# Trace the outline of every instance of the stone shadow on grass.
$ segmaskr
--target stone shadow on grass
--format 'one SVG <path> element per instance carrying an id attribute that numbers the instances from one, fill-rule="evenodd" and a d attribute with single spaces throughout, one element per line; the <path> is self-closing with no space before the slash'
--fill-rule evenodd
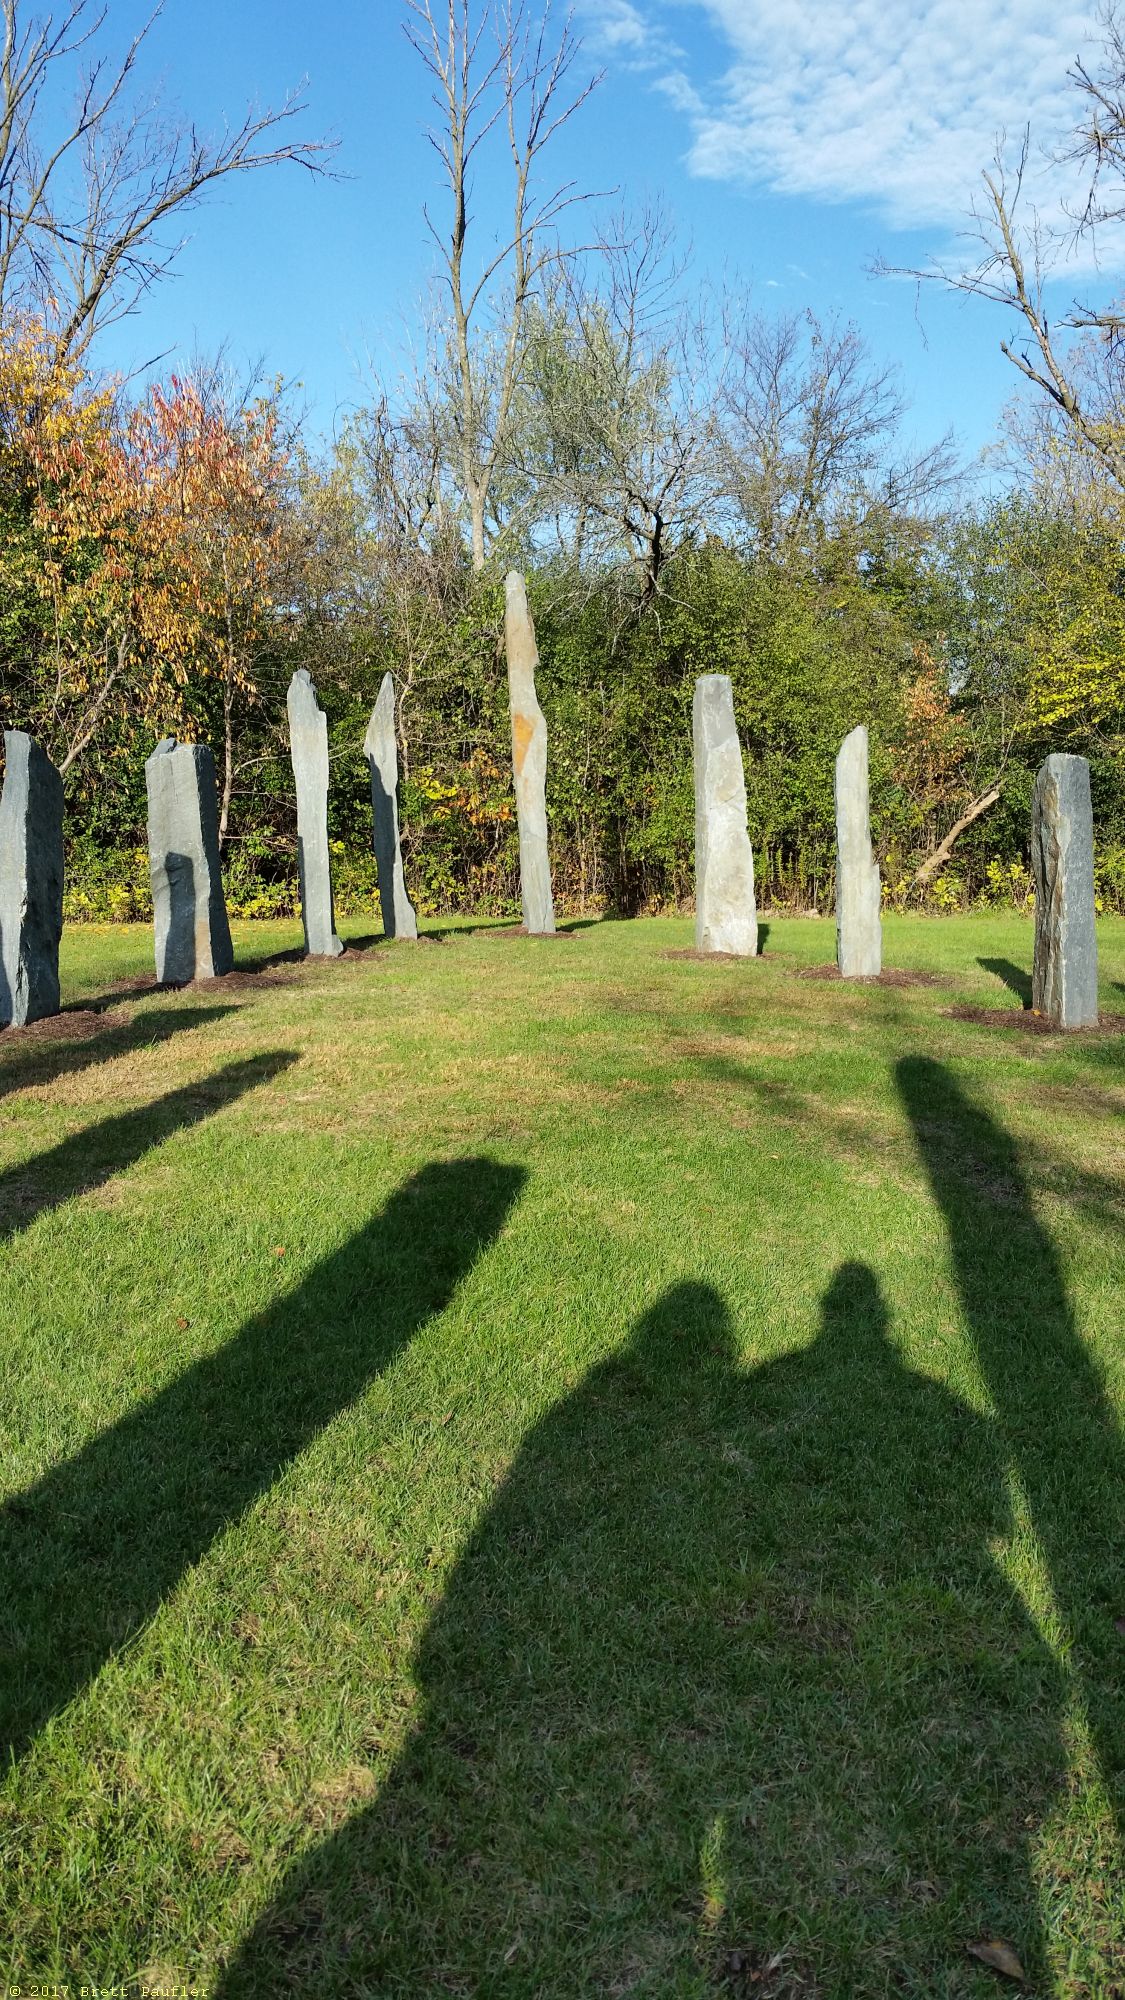
<path id="1" fill-rule="evenodd" d="M 1125 1548 L 1125 1450 L 1099 1369 L 1083 1337 L 1069 1300 L 1059 1255 L 1038 1219 L 1016 1143 L 936 1060 L 913 1056 L 898 1063 L 897 1081 L 934 1194 L 945 1222 L 963 1313 L 997 1416 L 1002 1448 L 1018 1470 L 1062 1622 L 1073 1644 L 1071 1655 L 1119 1838 L 1125 1819 L 1125 1685 L 1122 1674 L 1122 1553 Z"/>
<path id="2" fill-rule="evenodd" d="M 19 1041 L 0 1040 L 0 1098 L 27 1087 L 52 1082 L 128 1054 L 155 1047 L 177 1033 L 213 1025 L 235 1010 L 229 1005 L 147 1011 L 125 1019 L 90 1020 L 89 1014 L 98 1010 L 75 1009 L 51 1018 L 51 1026 L 59 1031 L 41 1038 L 18 1031 Z"/>
<path id="3" fill-rule="evenodd" d="M 977 961 L 981 968 L 997 977 L 1007 988 L 1019 998 L 1023 1007 L 1030 1010 L 1032 1003 L 1032 977 L 1030 971 L 1020 967 L 1006 958 L 979 957 Z"/>
<path id="4" fill-rule="evenodd" d="M 29 1225 L 43 1212 L 102 1185 L 179 1131 L 189 1129 L 259 1085 L 272 1079 L 298 1059 L 282 1050 L 250 1057 L 131 1111 L 84 1128 L 45 1153 L 0 1173 L 0 1243 Z"/>
<path id="5" fill-rule="evenodd" d="M 298 1864 L 215 1988 L 220 2000 L 455 1993 L 504 2000 L 572 2000 L 615 1993 L 703 1995 L 713 1984 L 766 1994 L 992 1993 L 991 1976 L 965 1959 L 966 1942 L 990 1934 L 1013 1939 L 1033 1976 L 1042 1962 L 1027 1848 L 1059 1776 L 1058 1671 L 987 1546 L 1008 1525 L 1003 1471 L 991 1422 L 900 1362 L 872 1272 L 846 1264 L 824 1295 L 822 1333 L 812 1346 L 746 1372 L 722 1301 L 706 1284 L 678 1284 L 641 1319 L 631 1340 L 534 1428 L 464 1553 L 417 1652 L 418 1723 L 376 1803 Z"/>
<path id="6" fill-rule="evenodd" d="M 522 1170 L 482 1158 L 429 1165 L 404 1183 L 384 1209 L 294 1291 L 256 1317 L 224 1349 L 203 1359 L 0 1510 L 0 1570 L 5 1586 L 0 1626 L 0 1764 L 23 1752 L 46 1723 L 149 1620 L 185 1572 L 337 1414 L 355 1400 L 427 1321 L 444 1309 L 480 1254 L 498 1234 L 526 1178 Z"/>

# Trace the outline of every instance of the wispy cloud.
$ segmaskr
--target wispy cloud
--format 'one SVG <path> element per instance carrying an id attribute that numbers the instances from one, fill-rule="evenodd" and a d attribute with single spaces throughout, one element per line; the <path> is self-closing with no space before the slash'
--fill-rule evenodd
<path id="1" fill-rule="evenodd" d="M 577 0 L 577 11 L 582 21 L 585 44 L 601 55 L 621 59 L 632 69 L 661 69 L 679 62 L 683 53 L 657 15 L 652 0 Z"/>
<path id="2" fill-rule="evenodd" d="M 1029 123 L 1037 146 L 1055 147 L 1066 139 L 1079 107 L 1065 76 L 1077 53 L 1093 60 L 1098 37 L 1093 7 L 1056 0 L 801 0 L 679 0 L 674 11 L 655 0 L 601 0 L 602 31 L 630 61 L 659 72 L 652 79 L 689 123 L 688 168 L 698 176 L 754 184 L 785 195 L 871 204 L 890 227 L 958 227 L 1005 130 L 1015 142 Z M 696 73 L 688 28 L 692 12 L 706 19 L 728 57 L 708 79 Z M 1057 183 L 1033 178 L 1029 193 L 1051 210 L 1061 195 Z M 673 11 L 687 49 L 670 51 L 666 27 Z"/>

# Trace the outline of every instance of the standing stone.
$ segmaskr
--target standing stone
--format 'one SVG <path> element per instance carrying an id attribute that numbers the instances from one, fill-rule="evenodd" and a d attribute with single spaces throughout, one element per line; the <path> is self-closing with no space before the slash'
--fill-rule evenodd
<path id="1" fill-rule="evenodd" d="M 389 671 L 384 675 L 365 738 L 364 751 L 369 765 L 373 815 L 373 834 L 384 935 L 388 938 L 417 939 L 416 915 L 406 891 L 400 844 L 397 805 L 398 772 L 393 675 Z"/>
<path id="2" fill-rule="evenodd" d="M 695 785 L 696 950 L 744 956 L 758 955 L 758 935 L 753 856 L 747 828 L 744 770 L 734 714 L 732 684 L 729 676 L 713 674 L 697 678 L 693 702 L 694 781 Z"/>
<path id="3" fill-rule="evenodd" d="M 535 692 L 535 674 L 539 659 L 533 623 L 528 609 L 524 577 L 514 570 L 506 576 L 505 636 L 510 695 L 514 779 L 517 804 L 522 909 L 525 929 L 531 934 L 554 934 L 555 924 L 548 848 L 545 791 L 547 748 L 546 723 Z"/>
<path id="4" fill-rule="evenodd" d="M 299 879 L 306 952 L 316 956 L 338 956 L 345 950 L 342 942 L 335 933 L 327 823 L 329 768 L 326 717 L 320 708 L 308 669 L 302 668 L 295 671 L 289 687 L 287 701 L 293 767 L 297 798 Z"/>
<path id="5" fill-rule="evenodd" d="M 1031 855 L 1035 894 L 1035 931 L 1032 1006 L 1063 1030 L 1098 1024 L 1093 829 L 1088 761 L 1078 755 L 1054 754 L 1046 758 L 1037 775 L 1032 805 Z"/>
<path id="6" fill-rule="evenodd" d="M 165 738 L 158 745 L 145 764 L 148 810 L 149 862 L 153 904 L 156 975 L 160 983 L 179 984 L 226 975 L 233 969 L 233 953 L 220 871 L 216 775 L 212 753 L 205 744 L 178 744 L 175 738 Z"/>
<path id="7" fill-rule="evenodd" d="M 20 1026 L 60 1012 L 58 961 L 62 924 L 63 872 L 63 787 L 60 775 L 42 748 L 26 732 L 5 731 L 6 774 L 0 804 L 0 1026 Z"/>
<path id="8" fill-rule="evenodd" d="M 881 887 L 878 867 L 873 858 L 870 839 L 868 731 L 864 725 L 852 730 L 842 744 L 835 764 L 835 806 L 837 838 L 836 896 L 838 965 L 842 977 L 877 977 L 881 970 Z"/>

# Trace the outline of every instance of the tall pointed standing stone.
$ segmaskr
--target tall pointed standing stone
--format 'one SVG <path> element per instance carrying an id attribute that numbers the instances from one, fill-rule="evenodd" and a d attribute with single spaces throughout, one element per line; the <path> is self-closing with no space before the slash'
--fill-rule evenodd
<path id="1" fill-rule="evenodd" d="M 835 804 L 837 839 L 836 901 L 838 966 L 842 977 L 877 977 L 881 970 L 881 887 L 878 867 L 873 857 L 870 838 L 868 730 L 864 725 L 852 730 L 842 744 L 835 764 Z"/>
<path id="2" fill-rule="evenodd" d="M 175 738 L 162 739 L 145 764 L 148 811 L 149 862 L 153 904 L 156 975 L 161 983 L 176 984 L 222 976 L 233 970 L 233 953 L 220 870 L 216 776 L 212 753 L 205 744 L 178 744 Z"/>
<path id="3" fill-rule="evenodd" d="M 695 794 L 696 950 L 756 957 L 758 945 L 753 856 L 747 828 L 744 768 L 734 715 L 732 683 L 728 675 L 712 674 L 697 678 L 693 701 L 693 737 Z"/>
<path id="4" fill-rule="evenodd" d="M 535 675 L 539 660 L 534 628 L 528 608 L 524 577 L 514 570 L 506 576 L 505 636 L 510 695 L 514 780 L 517 804 L 522 909 L 525 929 L 532 934 L 554 934 L 555 926 L 548 846 L 545 789 L 547 753 L 546 722 L 536 696 Z"/>
<path id="5" fill-rule="evenodd" d="M 344 951 L 343 943 L 335 933 L 327 823 L 329 768 L 326 717 L 319 706 L 309 671 L 302 667 L 294 673 L 288 690 L 287 705 L 297 802 L 299 879 L 306 952 L 316 956 L 338 956 Z"/>
<path id="6" fill-rule="evenodd" d="M 1032 805 L 1031 856 L 1035 895 L 1035 933 L 1032 1005 L 1063 1030 L 1093 1026 L 1098 1022 L 1093 829 L 1088 761 L 1078 755 L 1052 754 L 1037 773 Z"/>
<path id="7" fill-rule="evenodd" d="M 60 775 L 42 748 L 26 732 L 5 731 L 5 776 L 0 805 L 0 1026 L 20 1026 L 60 1012 L 58 960 L 62 925 L 63 871 L 63 787 Z"/>
<path id="8" fill-rule="evenodd" d="M 398 771 L 393 675 L 386 672 L 365 735 L 364 751 L 369 765 L 373 815 L 373 834 L 384 935 L 388 938 L 417 939 L 416 914 L 406 892 L 400 842 L 397 805 Z"/>

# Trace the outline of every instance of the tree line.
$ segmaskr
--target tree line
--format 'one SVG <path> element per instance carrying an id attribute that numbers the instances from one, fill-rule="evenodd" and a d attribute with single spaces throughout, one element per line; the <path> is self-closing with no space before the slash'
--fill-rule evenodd
<path id="1" fill-rule="evenodd" d="M 1125 672 L 1118 321 L 1076 308 L 1065 335 L 1045 318 L 1009 183 L 992 176 L 990 272 L 953 275 L 1017 314 L 1036 347 L 1009 345 L 1030 391 L 1005 418 L 1006 475 L 993 498 L 969 500 L 950 439 L 909 450 L 901 388 L 850 323 L 814 310 L 770 315 L 744 289 L 700 287 L 665 215 L 551 179 L 555 140 L 597 87 L 570 22 L 526 1 L 404 0 L 404 19 L 436 106 L 435 287 L 413 367 L 376 383 L 329 445 L 311 435 L 283 384 L 240 380 L 220 355 L 139 390 L 107 379 L 96 362 L 99 326 L 138 305 L 172 258 L 158 231 L 223 173 L 285 162 L 326 170 L 319 142 L 278 142 L 296 99 L 219 143 L 155 130 L 142 107 L 115 125 L 135 60 L 95 75 L 58 163 L 45 173 L 35 111 L 49 66 L 72 60 L 88 26 L 80 0 L 62 32 L 3 0 L 9 47 L 0 114 L 0 678 L 4 725 L 30 728 L 67 779 L 71 915 L 141 915 L 145 907 L 143 759 L 162 733 L 209 741 L 217 755 L 224 864 L 233 911 L 280 914 L 294 907 L 294 808 L 284 732 L 284 690 L 295 665 L 309 667 L 329 715 L 340 906 L 369 907 L 374 885 L 363 734 L 384 671 L 395 673 L 405 859 L 420 908 L 510 911 L 519 900 L 502 632 L 502 573 L 523 567 L 540 638 L 555 886 L 562 907 L 643 910 L 686 900 L 692 884 L 691 696 L 699 672 L 730 672 L 745 755 L 750 825 L 765 902 L 828 908 L 833 888 L 832 767 L 839 740 L 859 720 L 871 727 L 874 836 L 890 900 L 946 909 L 983 897 L 1026 903 L 1029 790 L 1046 749 L 1077 749 L 1091 759 L 1103 907 L 1125 908 Z M 1095 179 L 1082 228 L 1105 226 L 1125 59 L 1111 16 L 1102 74 L 1077 73 Z M 474 214 L 471 178 L 492 146 L 508 177 L 507 222 Z"/>

